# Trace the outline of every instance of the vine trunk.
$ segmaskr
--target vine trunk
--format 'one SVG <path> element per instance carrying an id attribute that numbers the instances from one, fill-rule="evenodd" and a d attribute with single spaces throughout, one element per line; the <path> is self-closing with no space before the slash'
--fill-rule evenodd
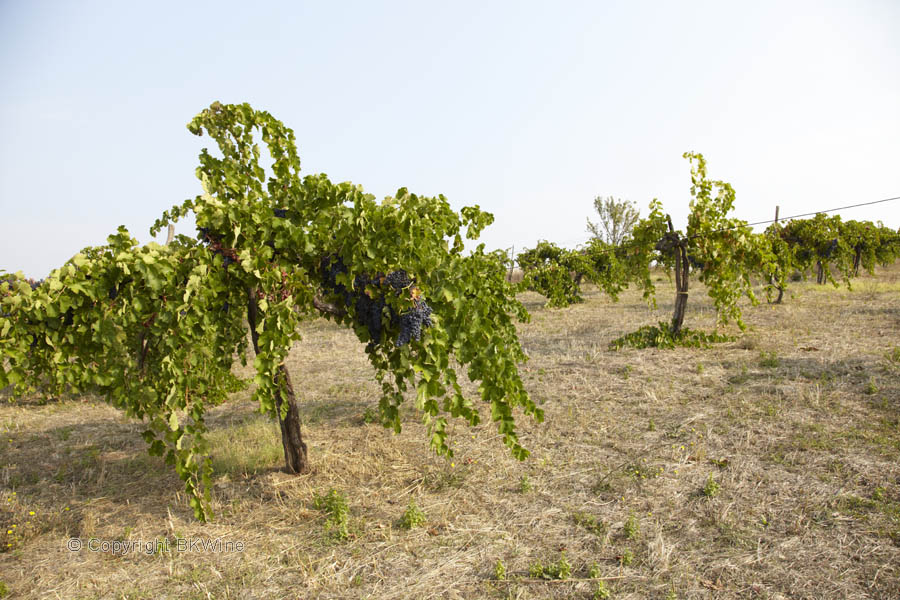
<path id="1" fill-rule="evenodd" d="M 287 472 L 295 474 L 307 473 L 310 469 L 308 457 L 307 447 L 302 438 L 301 423 L 294 389 L 286 366 L 282 363 L 278 368 L 279 385 L 274 398 L 282 436 L 282 441 L 285 458 L 285 467 Z M 259 335 L 256 330 L 258 311 L 258 306 L 255 291 L 251 290 L 248 299 L 248 320 L 254 352 L 259 353 L 258 341 Z M 284 414 L 283 407 L 286 403 L 288 410 Z"/>

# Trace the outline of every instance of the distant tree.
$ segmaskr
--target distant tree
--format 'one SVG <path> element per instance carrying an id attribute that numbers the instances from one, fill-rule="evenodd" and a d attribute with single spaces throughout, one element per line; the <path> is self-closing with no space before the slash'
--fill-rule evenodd
<path id="1" fill-rule="evenodd" d="M 639 218 L 639 210 L 632 202 L 611 197 L 602 198 L 598 196 L 594 200 L 594 207 L 599 216 L 599 223 L 592 223 L 589 218 L 587 228 L 594 238 L 599 239 L 613 246 L 618 246 L 630 237 L 633 228 Z"/>

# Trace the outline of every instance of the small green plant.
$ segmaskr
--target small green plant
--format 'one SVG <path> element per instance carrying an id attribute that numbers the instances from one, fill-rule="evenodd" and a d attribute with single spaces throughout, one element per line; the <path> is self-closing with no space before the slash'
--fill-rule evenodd
<path id="1" fill-rule="evenodd" d="M 712 498 L 718 495 L 720 491 L 721 486 L 714 478 L 712 473 L 710 473 L 705 484 L 702 489 L 702 494 L 708 498 Z"/>
<path id="2" fill-rule="evenodd" d="M 414 499 L 411 498 L 409 504 L 400 521 L 401 527 L 408 529 L 412 529 L 422 525 L 427 521 L 425 513 L 417 506 Z"/>
<path id="3" fill-rule="evenodd" d="M 495 576 L 497 580 L 506 580 L 507 574 L 506 568 L 502 560 L 498 559 L 495 566 L 494 570 Z"/>
<path id="4" fill-rule="evenodd" d="M 704 371 L 704 366 L 702 363 L 698 363 L 696 367 L 696 370 L 698 374 L 702 374 Z"/>
<path id="5" fill-rule="evenodd" d="M 5 582 L 1 581 L 0 582 L 0 598 L 4 598 L 9 594 L 9 590 Z"/>
<path id="6" fill-rule="evenodd" d="M 878 392 L 878 388 L 875 384 L 873 379 L 870 379 L 864 388 L 863 392 L 867 395 L 873 395 Z"/>
<path id="7" fill-rule="evenodd" d="M 896 346 L 886 355 L 889 362 L 896 363 L 900 364 L 900 346 Z"/>
<path id="8" fill-rule="evenodd" d="M 631 549 L 625 549 L 619 558 L 620 565 L 624 567 L 632 564 L 634 557 L 633 553 Z"/>
<path id="9" fill-rule="evenodd" d="M 601 572 L 597 563 L 593 563 L 590 567 L 588 572 L 589 578 L 597 580 L 592 597 L 595 600 L 605 600 L 611 597 L 611 593 L 604 582 L 601 578 Z"/>
<path id="10" fill-rule="evenodd" d="M 568 561 L 563 551 L 558 561 L 554 563 L 545 566 L 538 560 L 529 567 L 529 576 L 536 579 L 538 578 L 550 580 L 562 580 L 567 579 L 571 576 L 572 570 L 572 566 Z"/>
<path id="11" fill-rule="evenodd" d="M 623 368 L 622 375 L 624 379 L 628 380 L 632 371 L 632 367 L 629 365 L 625 365 Z"/>
<path id="12" fill-rule="evenodd" d="M 549 565 L 545 571 L 552 579 L 566 579 L 571 576 L 572 566 L 566 558 L 565 553 L 561 553 L 560 559 L 555 564 Z"/>
<path id="13" fill-rule="evenodd" d="M 343 493 L 333 488 L 325 495 L 314 494 L 314 508 L 324 511 L 328 516 L 325 522 L 325 529 L 333 535 L 336 539 L 345 540 L 349 538 L 349 506 Z"/>
<path id="14" fill-rule="evenodd" d="M 362 415 L 362 419 L 363 423 L 368 424 L 376 423 L 379 420 L 376 411 L 371 407 L 367 407 L 364 411 Z"/>
<path id="15" fill-rule="evenodd" d="M 635 539 L 639 536 L 640 530 L 640 524 L 639 520 L 634 513 L 630 513 L 623 526 L 623 533 L 626 539 Z"/>
<path id="16" fill-rule="evenodd" d="M 648 427 L 648 431 L 654 431 L 656 430 L 656 426 L 655 422 L 652 418 L 649 420 Z"/>
<path id="17" fill-rule="evenodd" d="M 533 485 L 528 475 L 524 474 L 520 479 L 518 487 L 520 493 L 525 494 L 533 490 Z"/>
<path id="18" fill-rule="evenodd" d="M 760 353 L 760 366 L 764 368 L 776 368 L 779 366 L 780 362 L 777 355 L 774 351 L 770 352 L 762 351 Z"/>

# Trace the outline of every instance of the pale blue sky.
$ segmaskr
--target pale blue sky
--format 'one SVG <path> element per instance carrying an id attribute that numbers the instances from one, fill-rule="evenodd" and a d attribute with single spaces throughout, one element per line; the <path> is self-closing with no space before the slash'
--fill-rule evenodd
<path id="1" fill-rule="evenodd" d="M 679 225 L 686 221 L 690 182 L 685 150 L 704 152 L 712 176 L 730 181 L 737 190 L 736 216 L 753 221 L 771 217 L 778 203 L 783 215 L 900 195 L 900 3 L 894 0 L 793 2 L 316 2 L 65 2 L 0 0 L 0 212 L 5 222 L 0 240 L 0 268 L 41 278 L 85 245 L 101 244 L 122 223 L 141 241 L 149 241 L 148 228 L 163 210 L 200 191 L 194 175 L 198 152 L 210 139 L 191 136 L 184 124 L 213 101 L 245 102 L 269 111 L 295 130 L 304 173 L 326 172 L 334 181 L 352 180 L 380 198 L 403 186 L 423 195 L 445 194 L 455 208 L 476 203 L 495 214 L 496 221 L 481 238 L 492 248 L 531 246 L 540 238 L 572 246 L 586 240 L 585 221 L 596 195 L 612 195 L 637 201 L 645 214 L 648 201 L 657 196 Z M 870 219 L 900 226 L 900 201 L 844 213 L 845 218 Z"/>

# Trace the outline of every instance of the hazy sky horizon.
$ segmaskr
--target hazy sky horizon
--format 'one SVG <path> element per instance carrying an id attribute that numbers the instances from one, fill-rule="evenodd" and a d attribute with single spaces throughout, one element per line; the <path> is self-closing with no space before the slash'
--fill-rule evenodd
<path id="1" fill-rule="evenodd" d="M 626 2 L 496 3 L 348 2 L 338 4 L 202 2 L 137 5 L 106 2 L 0 2 L 0 68 L 5 83 L 0 96 L 0 202 L 5 226 L 0 249 L 0 269 L 40 278 L 87 245 L 99 245 L 122 224 L 143 243 L 151 240 L 148 229 L 164 210 L 201 191 L 194 174 L 198 152 L 212 141 L 191 135 L 184 125 L 212 101 L 245 102 L 270 112 L 295 131 L 304 174 L 324 172 L 334 181 L 352 180 L 380 199 L 404 186 L 421 195 L 444 194 L 455 209 L 476 203 L 497 218 L 481 237 L 489 248 L 529 247 L 541 238 L 571 247 L 588 239 L 586 224 L 596 195 L 630 199 L 646 214 L 648 201 L 657 197 L 679 227 L 686 223 L 691 175 L 684 151 L 703 152 L 712 178 L 730 181 L 738 194 L 733 216 L 755 222 L 773 217 L 776 204 L 784 216 L 900 195 L 900 1 L 818 2 Z M 841 212 L 843 218 L 878 220 L 900 227 L 899 201 Z M 192 224 L 181 223 L 176 231 L 194 236 Z"/>

